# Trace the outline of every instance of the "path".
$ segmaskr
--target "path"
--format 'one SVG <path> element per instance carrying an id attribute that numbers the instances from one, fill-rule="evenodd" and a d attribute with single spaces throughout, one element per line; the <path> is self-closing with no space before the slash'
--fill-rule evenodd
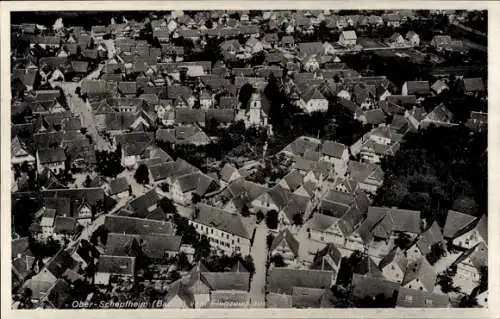
<path id="1" fill-rule="evenodd" d="M 267 228 L 264 222 L 261 222 L 257 227 L 252 247 L 250 253 L 253 259 L 255 267 L 255 273 L 252 278 L 250 286 L 250 308 L 265 308 L 265 295 L 266 273 L 267 251 L 267 246 L 266 242 L 267 234 Z"/>

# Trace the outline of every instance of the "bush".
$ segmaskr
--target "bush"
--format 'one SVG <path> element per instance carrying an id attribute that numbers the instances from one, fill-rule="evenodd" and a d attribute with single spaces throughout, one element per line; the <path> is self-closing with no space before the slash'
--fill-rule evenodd
<path id="1" fill-rule="evenodd" d="M 278 212 L 275 210 L 270 210 L 266 215 L 266 224 L 269 229 L 277 229 L 278 223 Z"/>
<path id="2" fill-rule="evenodd" d="M 260 223 L 265 217 L 264 213 L 262 211 L 258 211 L 256 214 L 257 223 Z"/>
<path id="3" fill-rule="evenodd" d="M 146 165 L 145 164 L 141 164 L 137 169 L 134 175 L 135 180 L 140 184 L 149 184 L 149 171 Z"/>

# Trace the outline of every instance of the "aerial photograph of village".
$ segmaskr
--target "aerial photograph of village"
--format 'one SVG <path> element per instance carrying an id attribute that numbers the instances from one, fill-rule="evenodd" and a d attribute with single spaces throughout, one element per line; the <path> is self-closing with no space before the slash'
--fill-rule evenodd
<path id="1" fill-rule="evenodd" d="M 488 308 L 488 97 L 488 11 L 448 10 L 227 10 L 179 11 L 48 11 L 11 12 L 10 30 L 11 128 L 11 309 L 282 308 Z"/>

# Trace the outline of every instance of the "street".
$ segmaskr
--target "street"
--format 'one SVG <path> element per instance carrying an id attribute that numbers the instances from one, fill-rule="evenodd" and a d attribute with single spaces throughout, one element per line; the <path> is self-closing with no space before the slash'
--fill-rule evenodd
<path id="1" fill-rule="evenodd" d="M 251 281 L 249 297 L 250 297 L 250 307 L 257 308 L 265 308 L 265 294 L 266 272 L 267 250 L 266 237 L 267 239 L 267 228 L 264 221 L 257 227 L 252 247 L 250 253 L 253 259 L 255 267 L 255 273 Z"/>

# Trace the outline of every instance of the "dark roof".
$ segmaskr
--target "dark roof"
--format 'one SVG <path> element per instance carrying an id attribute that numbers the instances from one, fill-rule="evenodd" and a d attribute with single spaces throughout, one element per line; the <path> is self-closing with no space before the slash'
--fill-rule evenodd
<path id="1" fill-rule="evenodd" d="M 324 141 L 321 148 L 321 152 L 326 155 L 340 159 L 345 151 L 347 150 L 347 147 L 343 144 L 337 142 L 331 141 Z"/>
<path id="2" fill-rule="evenodd" d="M 443 237 L 441 229 L 437 223 L 438 222 L 434 222 L 431 226 L 430 228 L 429 228 L 420 235 L 420 239 L 417 241 L 417 245 L 420 250 L 424 256 L 428 254 L 431 250 L 431 247 L 436 244 L 442 241 L 443 241 Z"/>
<path id="3" fill-rule="evenodd" d="M 391 95 L 386 98 L 387 101 L 395 104 L 401 106 L 412 106 L 416 104 L 416 100 L 417 100 L 415 95 L 406 95 L 408 96 L 400 95 Z"/>
<path id="4" fill-rule="evenodd" d="M 321 308 L 322 297 L 326 293 L 326 289 L 319 288 L 297 287 L 293 287 L 292 292 L 292 308 Z"/>
<path id="5" fill-rule="evenodd" d="M 443 231 L 444 238 L 454 238 L 462 234 L 464 230 L 470 229 L 474 222 L 478 221 L 478 217 L 459 212 L 453 210 L 449 210 L 447 216 Z"/>
<path id="6" fill-rule="evenodd" d="M 128 275 L 133 276 L 135 272 L 135 257 L 117 256 L 101 255 L 97 264 L 97 273 L 108 273 L 118 275 Z"/>
<path id="7" fill-rule="evenodd" d="M 278 267 L 273 267 L 268 271 L 267 288 L 267 292 L 282 293 L 292 295 L 294 287 L 300 287 L 326 289 L 330 288 L 333 274 L 331 271 L 311 270 L 294 269 Z"/>
<path id="8" fill-rule="evenodd" d="M 484 83 L 482 79 L 480 78 L 464 78 L 463 80 L 464 88 L 465 92 L 482 92 L 486 91 Z"/>
<path id="9" fill-rule="evenodd" d="M 143 195 L 136 198 L 131 201 L 128 205 L 138 218 L 139 217 L 143 217 L 148 214 L 150 207 L 156 205 L 158 200 L 159 200 L 159 197 L 155 190 L 153 189 Z"/>
<path id="10" fill-rule="evenodd" d="M 174 231 L 174 227 L 171 222 L 156 220 L 133 217 L 115 216 L 107 215 L 105 218 L 105 222 L 104 224 L 107 230 L 111 233 L 138 234 L 137 235 L 157 234 L 160 235 L 173 235 Z"/>
<path id="11" fill-rule="evenodd" d="M 76 231 L 77 222 L 75 218 L 70 217 L 56 216 L 54 223 L 54 233 L 61 233 L 72 234 Z"/>
<path id="12" fill-rule="evenodd" d="M 69 268 L 73 268 L 77 264 L 76 263 L 67 251 L 61 250 L 46 264 L 46 269 L 57 278 L 60 278 L 65 271 Z"/>
<path id="13" fill-rule="evenodd" d="M 436 283 L 437 274 L 434 269 L 425 258 L 421 258 L 421 259 L 414 262 L 408 264 L 403 280 L 401 284 L 403 286 L 411 282 L 416 279 L 420 281 L 426 290 L 426 291 L 431 292 L 433 291 Z"/>
<path id="14" fill-rule="evenodd" d="M 374 278 L 362 275 L 357 274 L 353 274 L 352 282 L 353 288 L 352 286 L 353 296 L 356 298 L 362 299 L 367 297 L 372 298 L 382 293 L 386 298 L 391 298 L 397 294 L 400 288 L 398 283 L 385 280 L 382 278 Z"/>
<path id="15" fill-rule="evenodd" d="M 129 185 L 126 178 L 124 177 L 118 177 L 110 182 L 110 194 L 112 195 L 121 193 L 127 191 L 129 187 Z"/>
<path id="16" fill-rule="evenodd" d="M 237 214 L 234 214 L 215 207 L 210 206 L 202 203 L 199 203 L 197 206 L 199 210 L 199 213 L 196 219 L 192 220 L 198 223 L 221 230 L 231 234 L 239 236 L 243 238 L 250 239 L 253 234 L 253 230 L 251 231 L 249 226 L 245 225 L 245 221 Z"/>
<path id="17" fill-rule="evenodd" d="M 212 290 L 235 290 L 248 291 L 250 287 L 250 273 L 246 272 L 202 272 L 201 275 Z"/>
<path id="18" fill-rule="evenodd" d="M 298 241 L 288 229 L 284 229 L 275 237 L 271 245 L 270 250 L 271 252 L 275 250 L 278 246 L 283 245 L 287 245 L 296 257 L 298 255 L 299 247 L 299 243 Z"/>
<path id="19" fill-rule="evenodd" d="M 39 150 L 38 155 L 40 164 L 54 163 L 59 162 L 64 162 L 66 159 L 66 155 L 63 149 L 59 148 L 57 148 L 53 149 Z"/>
<path id="20" fill-rule="evenodd" d="M 330 260 L 340 267 L 340 261 L 341 263 L 342 256 L 340 252 L 336 246 L 332 243 L 328 243 L 322 250 L 318 251 L 311 266 L 311 269 L 316 269 L 328 271 L 333 271 L 333 269 L 329 263 Z"/>
<path id="21" fill-rule="evenodd" d="M 85 61 L 72 61 L 71 64 L 72 67 L 75 72 L 80 73 L 87 73 L 89 68 L 89 63 Z"/>
<path id="22" fill-rule="evenodd" d="M 397 303 L 396 302 L 397 307 L 420 308 L 445 308 L 450 307 L 449 295 L 444 294 L 438 294 L 412 289 L 401 287 L 398 294 Z"/>
<path id="23" fill-rule="evenodd" d="M 407 81 L 406 83 L 407 87 L 407 91 L 409 95 L 415 94 L 420 95 L 430 94 L 430 87 L 429 82 L 425 81 Z"/>

